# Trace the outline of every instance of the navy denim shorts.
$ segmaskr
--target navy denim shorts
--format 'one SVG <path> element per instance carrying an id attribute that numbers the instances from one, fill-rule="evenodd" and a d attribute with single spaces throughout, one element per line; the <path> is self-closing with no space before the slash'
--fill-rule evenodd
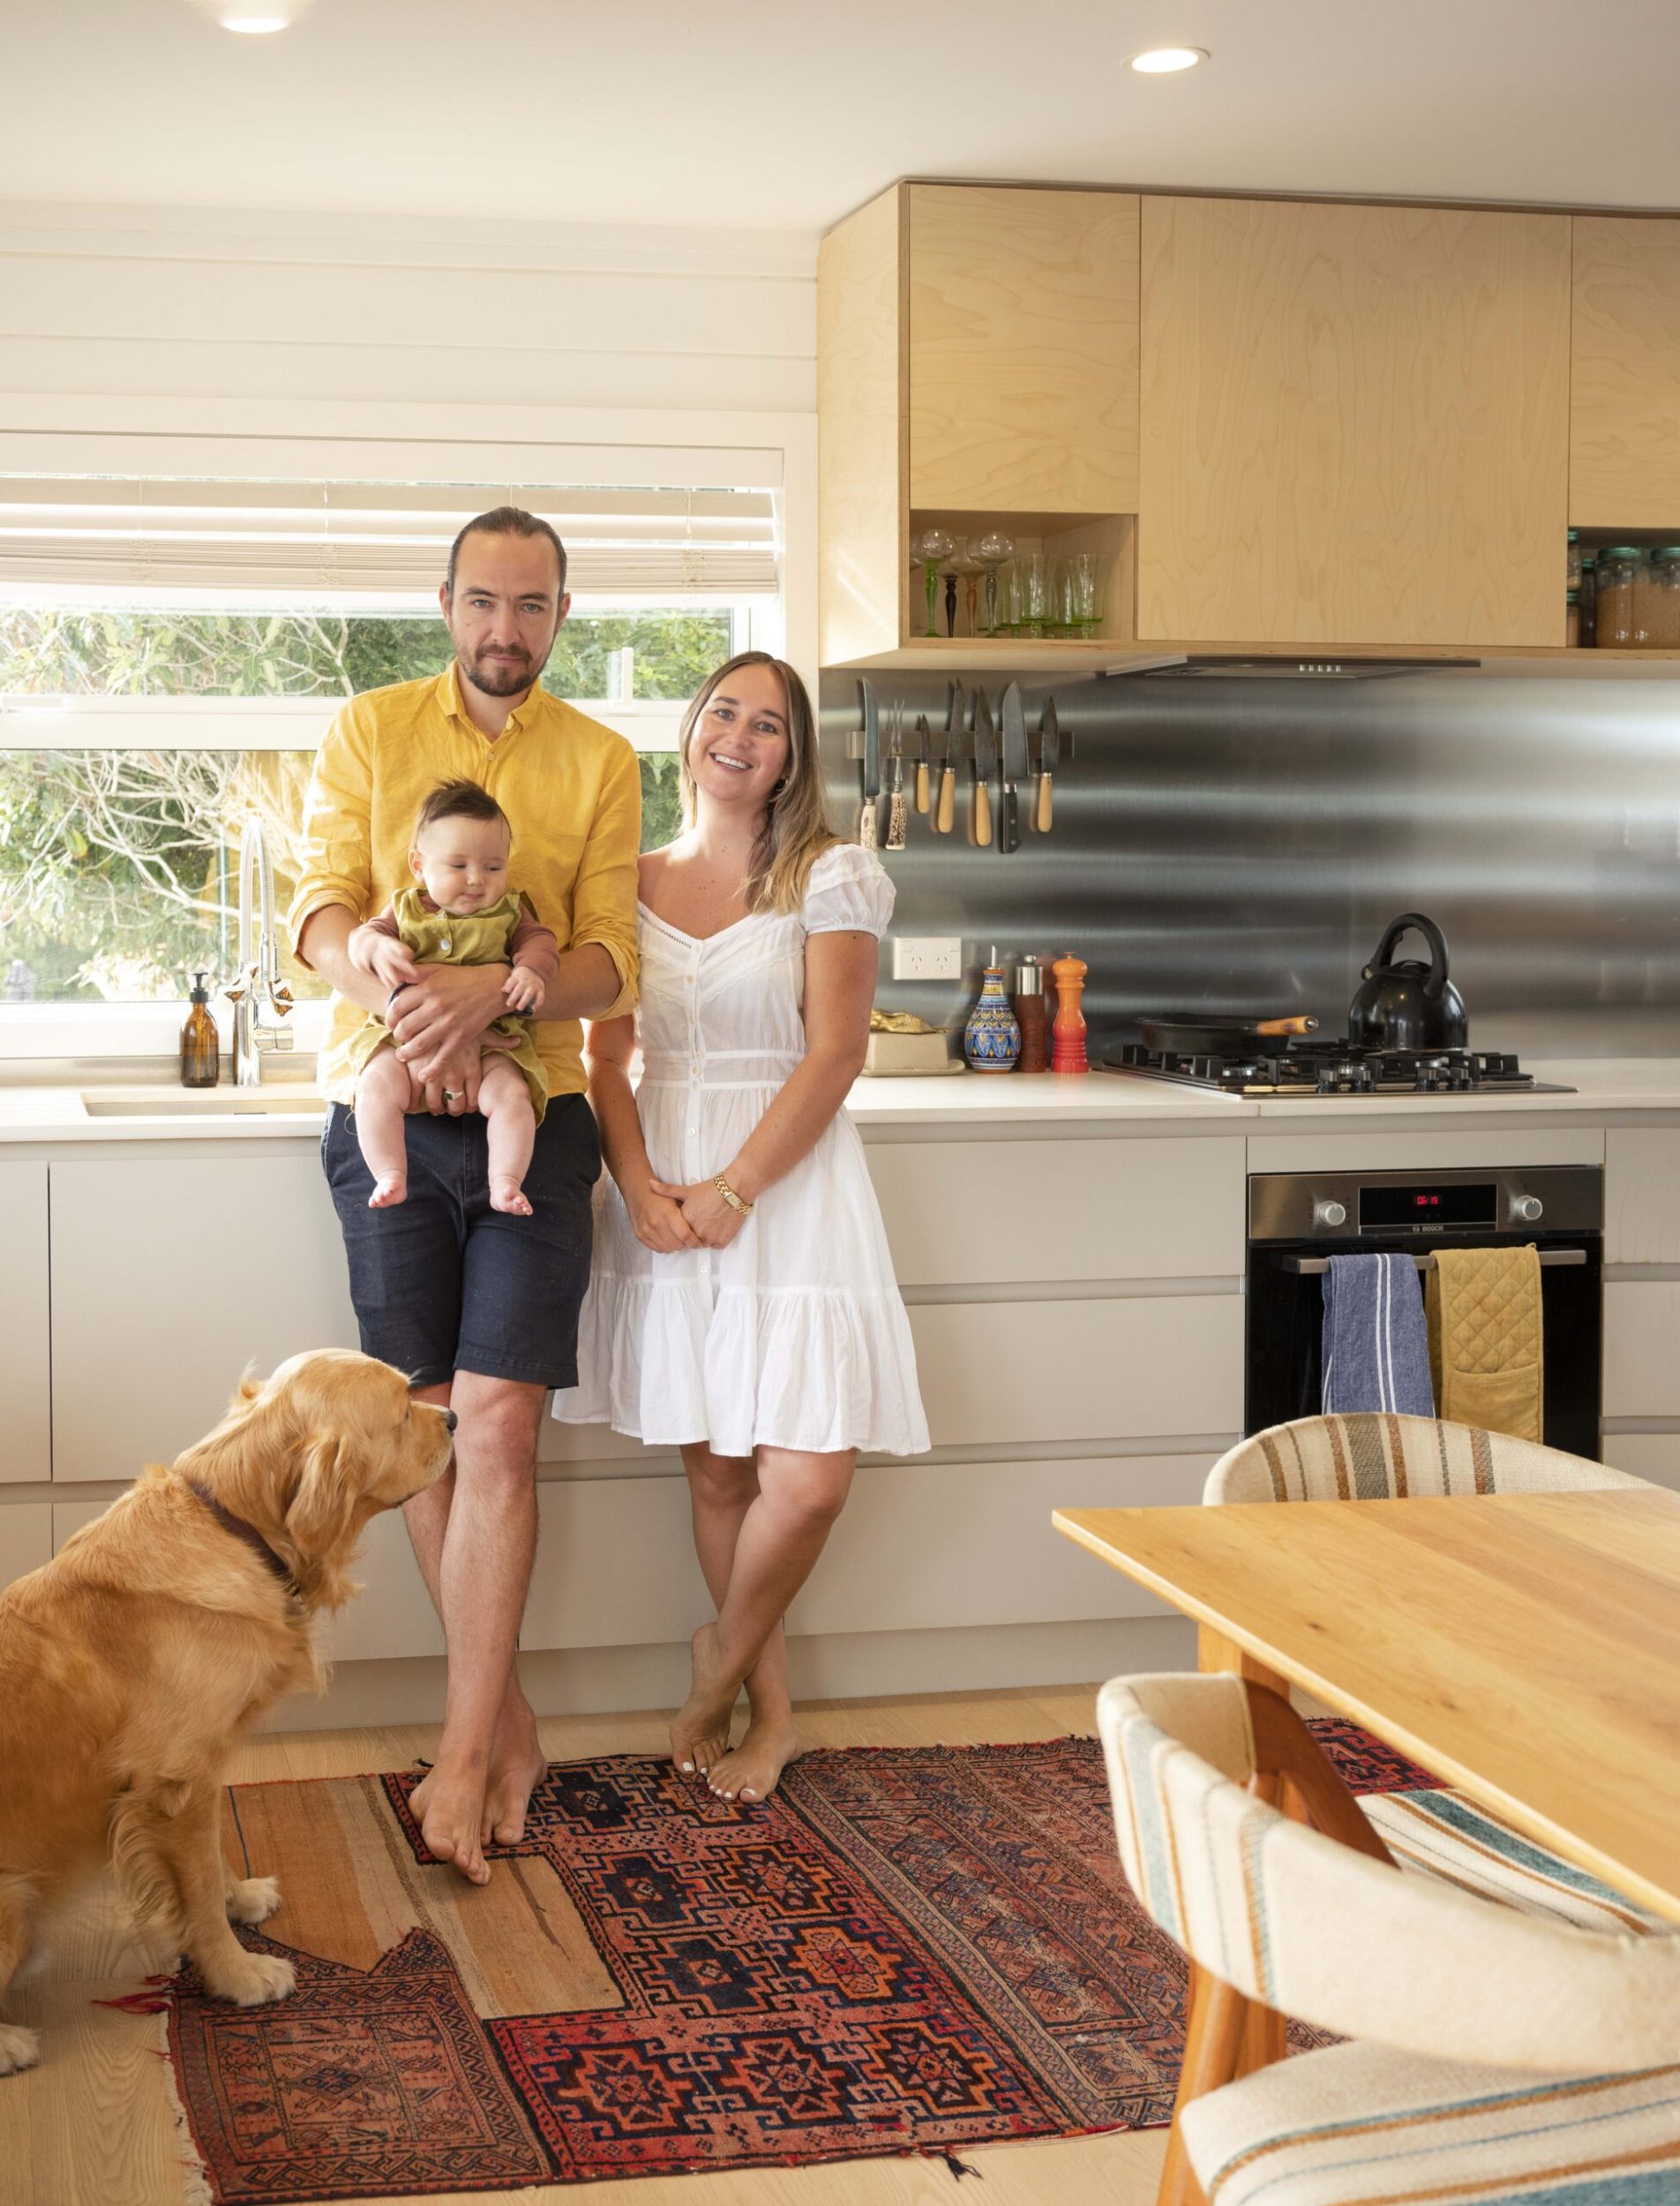
<path id="1" fill-rule="evenodd" d="M 498 1213 L 489 1204 L 485 1119 L 476 1113 L 454 1118 L 413 1114 L 405 1120 L 409 1168 L 407 1201 L 394 1208 L 368 1209 L 373 1180 L 359 1152 L 352 1108 L 333 1104 L 321 1140 L 324 1168 L 341 1227 L 363 1350 L 406 1372 L 414 1386 L 446 1384 L 458 1369 L 554 1388 L 575 1384 L 578 1317 L 589 1274 L 593 1189 L 602 1166 L 597 1129 L 586 1098 L 575 1094 L 551 1098 L 536 1133 L 532 1161 L 522 1185 L 535 1212 L 529 1219 Z"/>

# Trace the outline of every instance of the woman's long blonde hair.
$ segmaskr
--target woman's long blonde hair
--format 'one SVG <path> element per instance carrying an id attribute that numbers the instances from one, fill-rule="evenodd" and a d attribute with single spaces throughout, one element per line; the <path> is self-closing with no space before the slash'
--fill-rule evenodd
<path id="1" fill-rule="evenodd" d="M 806 686 L 791 666 L 763 651 L 748 651 L 731 657 L 708 678 L 685 710 L 679 731 L 680 802 L 685 825 L 694 825 L 697 792 L 688 757 L 689 740 L 710 697 L 727 679 L 746 666 L 771 667 L 780 678 L 785 697 L 789 751 L 784 775 L 770 796 L 764 830 L 754 848 L 742 889 L 747 912 L 788 913 L 801 905 L 812 863 L 838 840 L 827 819 L 815 718 Z"/>

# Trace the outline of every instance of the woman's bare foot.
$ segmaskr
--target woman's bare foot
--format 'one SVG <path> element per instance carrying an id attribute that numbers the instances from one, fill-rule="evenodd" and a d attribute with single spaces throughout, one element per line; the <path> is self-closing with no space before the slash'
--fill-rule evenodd
<path id="1" fill-rule="evenodd" d="M 480 1843 L 514 1845 L 522 1842 L 530 1796 L 546 1771 L 547 1762 L 538 1740 L 534 1713 L 521 1692 L 516 1700 L 506 1705 L 499 1719 L 485 1793 Z"/>
<path id="2" fill-rule="evenodd" d="M 385 1175 L 377 1180 L 367 1206 L 373 1209 L 398 1206 L 406 1201 L 407 1186 L 405 1174 L 394 1174 Z"/>
<path id="3" fill-rule="evenodd" d="M 784 1769 L 806 1750 L 790 1715 L 763 1719 L 753 1717 L 740 1744 L 709 1770 L 710 1790 L 723 1798 L 754 1802 L 765 1801 L 775 1790 Z"/>
<path id="4" fill-rule="evenodd" d="M 672 1757 L 679 1768 L 686 1772 L 708 1770 L 728 1752 L 731 1719 L 742 1680 L 731 1675 L 717 1655 L 716 1624 L 707 1624 L 695 1632 L 692 1644 L 692 1684 L 689 1696 L 671 1727 Z"/>
<path id="5" fill-rule="evenodd" d="M 495 1180 L 490 1183 L 490 1201 L 491 1209 L 502 1213 L 528 1217 L 533 1214 L 531 1203 L 524 1195 L 519 1182 L 512 1180 Z"/>
<path id="6" fill-rule="evenodd" d="M 441 1761 L 428 1773 L 410 1796 L 410 1810 L 419 1826 L 424 1844 L 435 1860 L 454 1867 L 467 1880 L 482 1886 L 489 1881 L 490 1871 L 483 1857 L 481 1833 L 484 1814 L 485 1781 L 482 1775 L 455 1772 Z"/>

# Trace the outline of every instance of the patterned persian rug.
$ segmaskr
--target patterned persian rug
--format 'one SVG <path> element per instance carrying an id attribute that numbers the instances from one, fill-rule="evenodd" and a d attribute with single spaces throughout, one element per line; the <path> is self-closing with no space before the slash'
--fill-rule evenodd
<path id="1" fill-rule="evenodd" d="M 988 2142 L 1064 2136 L 1167 2121 L 1183 2043 L 1186 1974 L 1181 1957 L 1132 1901 L 1119 1872 L 1099 1749 L 1077 1737 L 1023 1746 L 814 1752 L 790 1773 L 779 1797 L 760 1807 L 722 1804 L 656 1758 L 618 1756 L 550 1766 L 521 1847 L 500 1850 L 490 1887 L 475 1890 L 424 1857 L 407 1802 L 419 1774 L 236 1788 L 228 1795 L 227 1849 L 241 1873 L 278 1873 L 285 1905 L 248 1943 L 295 1959 L 298 1989 L 286 2003 L 246 2012 L 204 1997 L 189 1970 L 163 1993 L 177 2095 L 199 2166 L 191 2188 L 221 2206 L 462 2191 L 912 2152 L 957 2155 Z M 1316 1727 L 1357 1791 L 1423 1782 L 1418 1772 L 1349 1724 Z"/>

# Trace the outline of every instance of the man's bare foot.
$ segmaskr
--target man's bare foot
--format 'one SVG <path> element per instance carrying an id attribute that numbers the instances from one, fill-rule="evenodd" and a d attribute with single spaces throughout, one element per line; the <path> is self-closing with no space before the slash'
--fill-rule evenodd
<path id="1" fill-rule="evenodd" d="M 686 1772 L 708 1770 L 728 1752 L 731 1719 L 742 1681 L 730 1675 L 717 1654 L 716 1624 L 709 1624 L 698 1629 L 692 1641 L 692 1679 L 690 1694 L 671 1726 L 672 1757 L 678 1767 Z"/>
<path id="2" fill-rule="evenodd" d="M 516 1844 L 522 1842 L 530 1796 L 546 1771 L 547 1762 L 537 1738 L 535 1716 L 521 1692 L 515 1700 L 505 1705 L 499 1719 L 491 1755 L 481 1832 L 481 1843 Z"/>
<path id="3" fill-rule="evenodd" d="M 723 1798 L 754 1802 L 765 1801 L 774 1790 L 784 1768 L 806 1750 L 790 1715 L 768 1719 L 753 1718 L 739 1745 L 709 1770 L 710 1790 Z"/>
<path id="4" fill-rule="evenodd" d="M 378 1178 L 367 1206 L 373 1209 L 398 1206 L 406 1201 L 407 1186 L 405 1174 L 392 1174 Z"/>
<path id="5" fill-rule="evenodd" d="M 511 1180 L 499 1180 L 491 1182 L 490 1189 L 491 1208 L 499 1212 L 528 1218 L 533 1214 L 532 1206 L 517 1182 Z"/>
<path id="6" fill-rule="evenodd" d="M 423 1842 L 434 1859 L 456 1868 L 466 1880 L 480 1886 L 489 1881 L 490 1871 L 483 1857 L 481 1833 L 485 1799 L 485 1778 L 468 1773 L 455 1774 L 442 1761 L 430 1771 L 410 1796 L 410 1810 L 420 1827 Z"/>

